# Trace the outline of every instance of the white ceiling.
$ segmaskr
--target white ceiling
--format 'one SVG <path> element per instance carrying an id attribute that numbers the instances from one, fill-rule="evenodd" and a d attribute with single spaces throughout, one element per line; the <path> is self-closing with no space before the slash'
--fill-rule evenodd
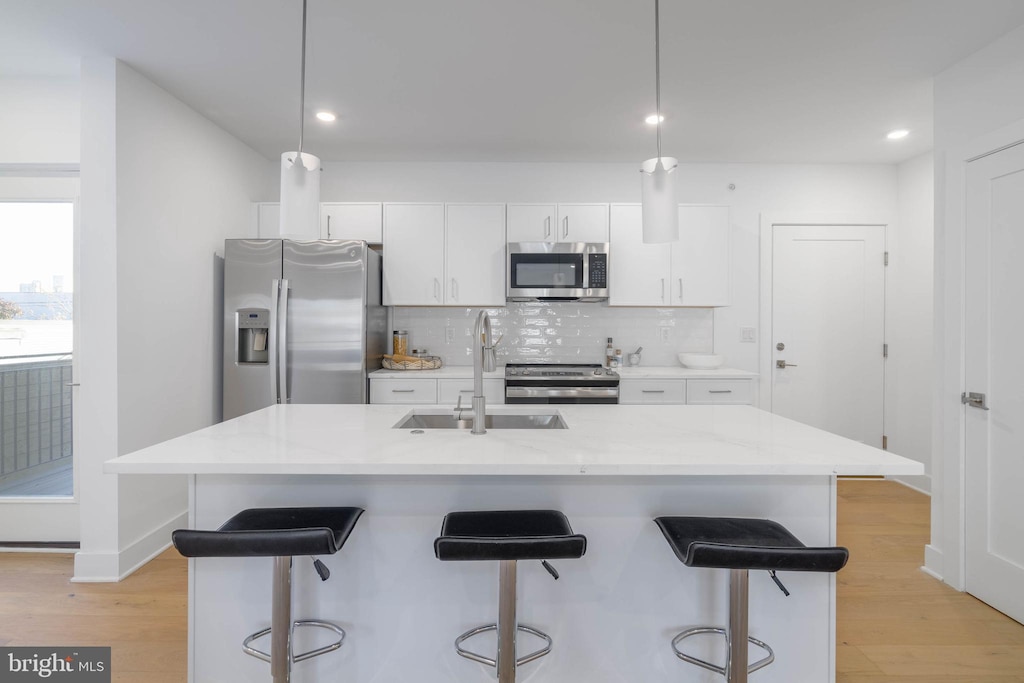
<path id="1" fill-rule="evenodd" d="M 655 155 L 655 134 L 641 120 L 654 109 L 652 0 L 309 0 L 306 150 L 328 160 L 639 161 Z M 664 153 L 688 162 L 898 162 L 931 149 L 931 77 L 1024 22 L 1024 1 L 1012 0 L 667 0 L 662 3 Z M 301 2 L 297 0 L 0 0 L 0 77 L 75 75 L 79 56 L 110 55 L 118 57 L 272 159 L 297 145 L 298 71 Z M 337 111 L 340 120 L 328 127 L 311 118 L 319 107 Z M 886 131 L 909 127 L 911 136 L 898 144 L 883 139 Z"/>

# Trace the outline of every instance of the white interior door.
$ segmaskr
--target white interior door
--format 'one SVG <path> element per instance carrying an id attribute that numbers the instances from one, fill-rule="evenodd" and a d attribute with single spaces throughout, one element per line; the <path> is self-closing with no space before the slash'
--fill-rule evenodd
<path id="1" fill-rule="evenodd" d="M 873 446 L 882 446 L 884 378 L 884 226 L 801 226 L 773 225 L 771 364 L 772 391 L 771 404 L 772 412 Z"/>
<path id="2" fill-rule="evenodd" d="M 1024 507 L 1021 502 L 1021 490 L 1024 485 L 1024 360 L 1019 341 L 1024 331 L 1024 308 L 1021 303 L 1024 281 L 1021 259 L 1024 247 L 1024 143 L 968 164 L 966 206 L 965 391 L 985 394 L 988 411 L 977 406 L 966 406 L 966 516 L 966 590 L 1018 621 L 1024 622 Z"/>

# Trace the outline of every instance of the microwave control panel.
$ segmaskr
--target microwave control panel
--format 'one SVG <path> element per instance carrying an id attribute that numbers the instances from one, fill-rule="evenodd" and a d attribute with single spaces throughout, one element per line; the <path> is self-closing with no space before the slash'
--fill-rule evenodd
<path id="1" fill-rule="evenodd" d="M 594 289 L 602 289 L 607 288 L 607 264 L 608 254 L 600 253 L 602 254 L 588 254 L 588 260 L 589 280 L 588 287 Z"/>

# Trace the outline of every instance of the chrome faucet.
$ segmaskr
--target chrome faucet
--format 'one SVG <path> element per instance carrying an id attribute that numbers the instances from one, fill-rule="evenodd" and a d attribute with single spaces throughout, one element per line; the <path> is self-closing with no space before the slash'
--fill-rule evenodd
<path id="1" fill-rule="evenodd" d="M 486 416 L 485 400 L 483 386 L 483 372 L 496 370 L 496 361 L 492 339 L 491 323 L 490 318 L 486 310 L 481 310 L 475 324 L 473 342 L 474 394 L 472 400 L 473 419 L 472 434 L 486 434 L 485 424 Z"/>

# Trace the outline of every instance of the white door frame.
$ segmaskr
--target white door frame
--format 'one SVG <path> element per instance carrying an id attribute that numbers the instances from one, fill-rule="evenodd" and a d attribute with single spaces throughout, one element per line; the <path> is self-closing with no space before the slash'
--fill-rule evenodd
<path id="1" fill-rule="evenodd" d="M 933 482 L 938 477 L 932 500 L 932 535 L 925 553 L 925 569 L 961 592 L 965 589 L 966 566 L 965 542 L 966 530 L 966 480 L 965 475 L 966 447 L 965 408 L 959 398 L 966 389 L 965 348 L 965 308 L 966 180 L 968 163 L 1024 142 L 1024 119 L 1005 127 L 947 151 L 945 158 L 945 205 L 939 209 L 944 222 L 936 221 L 935 304 L 935 341 L 934 372 L 936 390 L 933 399 Z"/>
<path id="2" fill-rule="evenodd" d="M 78 333 L 80 309 L 78 305 L 80 270 L 79 265 L 80 208 L 78 164 L 51 165 L 41 164 L 2 164 L 0 168 L 0 201 L 28 203 L 68 202 L 73 204 L 74 236 L 74 281 L 73 326 L 72 373 L 73 381 L 77 381 L 81 361 L 78 353 L 79 339 Z M 77 510 L 79 505 L 79 457 L 73 453 L 72 468 L 73 492 L 71 497 L 50 498 L 28 497 L 5 497 L 0 503 L 21 513 L 15 520 L 51 529 L 50 535 L 33 533 L 24 541 L 78 541 L 80 533 Z M 31 181 L 39 178 L 54 178 L 69 179 L 58 188 L 44 187 Z M 67 511 L 69 506 L 75 510 L 73 528 L 68 527 Z M 77 443 L 78 421 L 72 420 L 72 445 Z M 72 403 L 77 399 L 77 393 L 72 389 Z M 46 552 L 46 548 L 33 548 L 34 552 Z M 56 552 L 69 552 L 66 548 Z"/>
<path id="3" fill-rule="evenodd" d="M 866 213 L 862 215 L 827 213 L 762 212 L 760 216 L 760 286 L 759 331 L 760 345 L 758 351 L 760 380 L 759 385 L 759 407 L 772 413 L 772 354 L 771 349 L 773 310 L 773 229 L 776 225 L 837 227 L 856 226 L 880 226 L 884 228 L 885 242 L 889 244 L 889 227 L 893 222 L 886 216 L 879 213 Z"/>

